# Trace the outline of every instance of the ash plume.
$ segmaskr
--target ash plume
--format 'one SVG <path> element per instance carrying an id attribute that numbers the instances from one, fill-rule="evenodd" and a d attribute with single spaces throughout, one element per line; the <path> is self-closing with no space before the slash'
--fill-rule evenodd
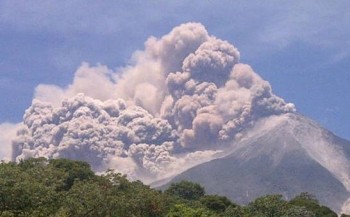
<path id="1" fill-rule="evenodd" d="M 63 88 L 53 85 L 40 85 L 36 88 L 33 103 L 25 112 L 22 129 L 18 130 L 17 136 L 13 141 L 12 160 L 18 160 L 23 158 L 44 156 L 50 158 L 64 157 L 88 161 L 96 171 L 102 171 L 110 167 L 126 173 L 131 177 L 149 181 L 161 179 L 175 174 L 199 163 L 212 159 L 218 152 L 241 136 L 242 129 L 249 127 L 260 118 L 287 113 L 295 112 L 295 107 L 272 93 L 272 89 L 269 83 L 256 74 L 250 66 L 239 62 L 240 53 L 233 45 L 208 34 L 204 26 L 198 23 L 187 23 L 174 28 L 171 32 L 159 38 L 151 37 L 146 41 L 144 50 L 136 51 L 131 58 L 131 64 L 114 71 L 103 65 L 91 66 L 87 63 L 83 63 L 76 72 L 72 84 Z"/>

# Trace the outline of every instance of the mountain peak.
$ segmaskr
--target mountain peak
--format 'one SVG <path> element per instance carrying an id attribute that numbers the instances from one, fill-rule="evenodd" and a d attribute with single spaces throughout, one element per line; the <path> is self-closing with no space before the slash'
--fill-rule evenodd
<path id="1" fill-rule="evenodd" d="M 242 132 L 242 136 L 240 140 L 232 144 L 229 149 L 225 151 L 225 155 L 219 158 L 192 168 L 174 178 L 173 181 L 185 179 L 201 183 L 211 193 L 223 194 L 240 203 L 246 203 L 261 195 L 274 193 L 283 194 L 285 198 L 290 198 L 302 192 L 309 192 L 317 196 L 321 202 L 338 211 L 347 209 L 343 204 L 350 196 L 350 164 L 349 160 L 350 142 L 336 136 L 313 121 L 297 113 L 289 113 L 281 115 L 267 117 L 256 122 L 253 127 Z"/>

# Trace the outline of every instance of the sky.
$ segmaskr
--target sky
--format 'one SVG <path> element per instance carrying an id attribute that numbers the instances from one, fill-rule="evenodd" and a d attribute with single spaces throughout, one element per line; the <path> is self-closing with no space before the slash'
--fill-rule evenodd
<path id="1" fill-rule="evenodd" d="M 288 102 L 294 103 L 297 111 L 313 119 L 337 135 L 350 140 L 350 12 L 350 1 L 326 1 L 322 0 L 290 1 L 233 1 L 229 0 L 215 1 L 162 1 L 158 0 L 140 1 L 63 1 L 2 0 L 0 4 L 0 119 L 1 127 L 6 129 L 6 125 L 21 122 L 24 112 L 31 104 L 36 86 L 43 84 L 50 84 L 65 87 L 72 83 L 76 71 L 85 61 L 91 65 L 105 65 L 114 71 L 131 63 L 133 53 L 137 50 L 143 50 L 145 41 L 151 36 L 160 37 L 182 23 L 199 22 L 212 34 L 233 44 L 240 51 L 240 62 L 249 64 L 261 77 L 270 82 L 274 93 Z"/>

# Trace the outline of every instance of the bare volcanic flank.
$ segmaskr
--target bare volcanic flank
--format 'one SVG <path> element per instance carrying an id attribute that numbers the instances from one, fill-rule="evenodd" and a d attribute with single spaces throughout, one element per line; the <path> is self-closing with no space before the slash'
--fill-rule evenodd
<path id="1" fill-rule="evenodd" d="M 328 131 L 322 128 L 312 121 L 300 115 L 287 114 L 279 117 L 271 117 L 261 121 L 247 133 L 247 137 L 232 145 L 225 156 L 194 167 L 175 177 L 172 182 L 184 179 L 200 183 L 207 189 L 209 193 L 225 195 L 240 203 L 246 203 L 259 196 L 267 194 L 283 194 L 286 198 L 290 198 L 301 192 L 309 192 L 317 196 L 321 203 L 325 204 L 340 212 L 344 203 L 350 196 L 349 190 L 350 170 L 350 142 L 337 137 Z"/>

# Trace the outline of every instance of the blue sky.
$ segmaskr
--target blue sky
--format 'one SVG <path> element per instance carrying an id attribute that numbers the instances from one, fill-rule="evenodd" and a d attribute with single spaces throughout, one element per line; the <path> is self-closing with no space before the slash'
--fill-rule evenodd
<path id="1" fill-rule="evenodd" d="M 256 72 L 271 83 L 275 94 L 294 104 L 299 112 L 313 119 L 343 138 L 350 139 L 350 1 L 310 1 L 233 1 L 229 0 L 215 1 L 105 1 L 30 1 L 2 0 L 0 7 L 0 123 L 8 122 L 15 123 L 20 122 L 26 108 L 30 106 L 35 87 L 40 84 L 55 84 L 63 87 L 72 82 L 74 73 L 84 60 L 92 65 L 101 63 L 112 69 L 127 65 L 133 52 L 138 49 L 142 49 L 147 38 L 152 35 L 159 37 L 170 31 L 173 27 L 186 22 L 200 22 L 207 28 L 208 32 L 235 45 L 241 53 L 241 62 L 250 64 Z"/>

